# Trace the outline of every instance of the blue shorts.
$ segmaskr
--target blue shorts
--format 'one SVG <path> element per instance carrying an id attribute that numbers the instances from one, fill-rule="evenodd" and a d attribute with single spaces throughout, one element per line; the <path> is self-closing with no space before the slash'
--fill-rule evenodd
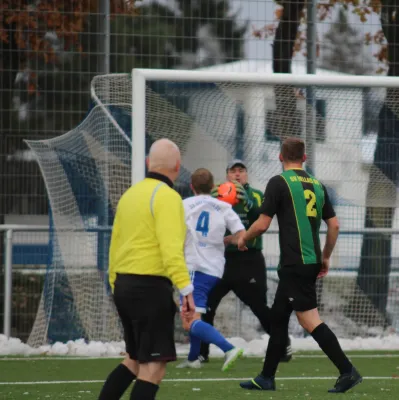
<path id="1" fill-rule="evenodd" d="M 196 312 L 201 313 L 206 313 L 207 307 L 208 296 L 212 288 L 217 284 L 220 279 L 217 277 L 213 276 L 197 271 L 191 271 L 190 276 L 191 280 L 194 287 L 193 295 L 194 301 L 196 308 Z M 180 297 L 180 306 L 182 303 L 182 297 Z"/>

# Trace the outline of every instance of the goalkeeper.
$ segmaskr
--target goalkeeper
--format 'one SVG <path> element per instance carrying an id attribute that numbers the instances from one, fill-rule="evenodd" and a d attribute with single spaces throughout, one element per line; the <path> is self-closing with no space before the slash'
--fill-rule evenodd
<path id="1" fill-rule="evenodd" d="M 237 246 L 229 242 L 229 234 L 226 239 L 227 245 L 225 252 L 226 263 L 223 277 L 210 293 L 208 299 L 207 313 L 202 316 L 203 321 L 213 325 L 215 314 L 222 299 L 232 290 L 242 302 L 248 306 L 259 320 L 266 333 L 270 334 L 270 309 L 267 305 L 266 267 L 262 249 L 262 238 L 259 237 L 247 244 L 248 251 L 243 252 L 238 250 Z M 263 198 L 263 193 L 248 184 L 248 176 L 246 164 L 242 160 L 236 159 L 229 163 L 226 170 L 227 180 L 235 183 L 237 190 L 237 198 L 240 202 L 232 208 L 238 214 L 246 230 L 258 219 Z M 200 361 L 207 362 L 209 355 L 209 344 L 201 342 Z M 280 361 L 290 361 L 292 354 L 291 346 L 287 330 L 287 346 Z M 217 197 L 217 185 L 212 192 L 213 197 Z"/>

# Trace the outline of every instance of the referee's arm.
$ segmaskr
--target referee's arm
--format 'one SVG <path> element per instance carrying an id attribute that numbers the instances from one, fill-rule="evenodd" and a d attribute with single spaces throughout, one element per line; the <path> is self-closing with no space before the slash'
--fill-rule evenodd
<path id="1" fill-rule="evenodd" d="M 193 286 L 191 283 L 187 266 L 184 257 L 184 247 L 186 232 L 186 228 L 183 203 L 179 194 L 173 190 L 160 189 L 154 200 L 153 209 L 156 229 L 156 233 L 162 257 L 164 267 L 168 276 L 172 282 L 179 290 L 184 297 L 193 291 Z"/>
<path id="2" fill-rule="evenodd" d="M 114 285 L 116 278 L 116 273 L 114 270 L 116 249 L 117 249 L 119 245 L 118 240 L 119 242 L 119 224 L 117 223 L 118 217 L 118 212 L 117 210 L 115 217 L 112 230 L 110 246 L 109 251 L 109 267 L 108 272 L 109 276 L 108 279 L 113 293 L 114 289 Z"/>

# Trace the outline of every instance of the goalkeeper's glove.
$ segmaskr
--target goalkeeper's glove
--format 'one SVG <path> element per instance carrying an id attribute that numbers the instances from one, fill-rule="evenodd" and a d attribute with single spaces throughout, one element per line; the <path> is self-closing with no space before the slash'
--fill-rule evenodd
<path id="1" fill-rule="evenodd" d="M 248 194 L 243 186 L 243 185 L 236 181 L 233 182 L 236 188 L 237 195 L 237 199 L 241 202 L 243 203 L 245 209 L 249 210 L 251 209 L 253 205 L 253 201 L 249 198 Z"/>
<path id="2" fill-rule="evenodd" d="M 212 197 L 217 198 L 218 196 L 218 191 L 220 184 L 216 184 L 212 189 L 210 194 L 211 194 Z"/>

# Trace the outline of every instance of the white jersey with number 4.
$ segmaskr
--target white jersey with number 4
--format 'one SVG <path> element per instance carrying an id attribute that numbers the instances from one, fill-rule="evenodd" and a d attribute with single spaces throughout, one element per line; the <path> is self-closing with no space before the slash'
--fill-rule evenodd
<path id="1" fill-rule="evenodd" d="M 186 262 L 190 271 L 199 271 L 203 273 L 221 278 L 223 274 L 225 262 L 224 252 L 225 248 L 223 240 L 227 229 L 233 234 L 245 229 L 239 217 L 232 208 L 230 204 L 218 200 L 208 195 L 198 195 L 184 200 L 185 217 L 187 228 L 187 232 L 185 244 L 185 256 Z"/>

